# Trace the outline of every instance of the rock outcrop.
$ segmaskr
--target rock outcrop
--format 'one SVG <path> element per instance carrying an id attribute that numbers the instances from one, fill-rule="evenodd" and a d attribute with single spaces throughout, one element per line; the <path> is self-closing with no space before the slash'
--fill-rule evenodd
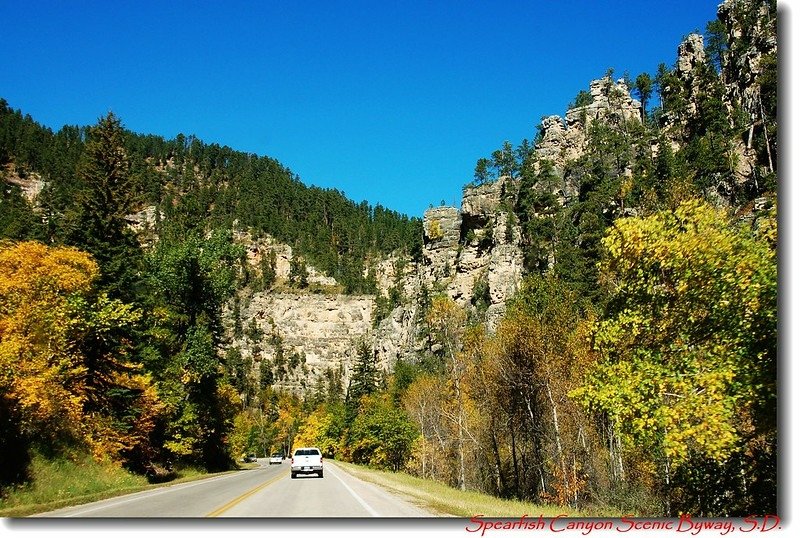
<path id="1" fill-rule="evenodd" d="M 619 124 L 624 121 L 641 119 L 641 105 L 639 101 L 632 98 L 630 94 L 630 89 L 622 78 L 614 82 L 609 76 L 590 82 L 590 89 L 591 103 L 571 109 L 566 112 L 567 130 L 578 131 L 585 135 L 592 121 L 603 121 L 614 124 Z"/>
<path id="2" fill-rule="evenodd" d="M 429 283 L 452 276 L 454 259 L 453 253 L 457 251 L 461 235 L 461 215 L 455 207 L 442 206 L 426 210 L 423 219 L 424 234 L 423 239 L 423 249 L 424 263 L 427 268 L 424 271 L 425 276 L 424 280 Z"/>
<path id="3" fill-rule="evenodd" d="M 642 108 L 640 102 L 630 96 L 630 90 L 624 80 L 613 81 L 609 76 L 591 81 L 588 96 L 590 101 L 586 104 L 569 109 L 563 119 L 557 115 L 545 116 L 541 122 L 540 139 L 534 148 L 538 159 L 546 159 L 552 163 L 558 175 L 562 176 L 567 163 L 579 158 L 585 153 L 589 130 L 593 122 L 599 121 L 618 126 L 627 121 L 641 121 Z M 577 195 L 577 185 L 566 181 L 558 194 L 564 204 Z"/>
<path id="4" fill-rule="evenodd" d="M 767 2 L 755 0 L 727 0 L 718 7 L 718 17 L 724 29 L 727 46 L 716 59 L 720 71 L 718 80 L 715 73 L 708 75 L 711 69 L 703 38 L 698 34 L 689 34 L 678 47 L 678 55 L 673 75 L 662 89 L 663 101 L 670 104 L 660 117 L 662 131 L 671 143 L 673 151 L 678 151 L 692 136 L 691 123 L 700 115 L 700 102 L 712 94 L 721 101 L 718 108 L 726 110 L 731 128 L 737 129 L 728 149 L 733 175 L 718 178 L 705 194 L 723 204 L 729 204 L 733 193 L 745 190 L 758 190 L 756 184 L 761 177 L 776 170 L 777 164 L 774 158 L 776 133 L 769 133 L 765 128 L 770 101 L 777 98 L 777 80 L 764 80 L 771 63 L 774 72 L 777 60 L 777 32 L 776 19 Z M 773 94 L 764 98 L 764 87 Z"/>
<path id="5" fill-rule="evenodd" d="M 765 72 L 764 60 L 777 54 L 777 42 L 776 21 L 766 2 L 755 2 L 751 0 L 727 0 L 718 7 L 718 18 L 725 24 L 727 41 L 733 46 L 724 53 L 722 64 L 722 77 L 731 102 L 738 102 L 754 121 L 761 117 L 762 98 L 759 80 Z"/>
<path id="6" fill-rule="evenodd" d="M 418 305 L 416 300 L 418 296 L 414 296 L 406 303 L 394 309 L 374 330 L 371 334 L 372 349 L 378 366 L 386 370 L 391 369 L 396 362 L 401 359 L 407 362 L 414 362 L 424 351 L 427 344 L 421 332 Z M 414 289 L 419 290 L 419 285 Z"/>
<path id="7" fill-rule="evenodd" d="M 32 206 L 36 207 L 38 197 L 44 188 L 46 183 L 40 174 L 33 172 L 28 172 L 23 170 L 19 170 L 13 163 L 10 163 L 0 169 L 0 179 L 11 185 L 19 187 L 22 195 Z"/>
<path id="8" fill-rule="evenodd" d="M 536 147 L 536 152 L 539 157 L 550 161 L 557 167 L 562 168 L 567 161 L 579 157 L 582 151 L 582 131 L 568 131 L 564 119 L 556 114 L 542 118 L 541 123 L 541 138 Z"/>
<path id="9" fill-rule="evenodd" d="M 703 36 L 698 34 L 690 34 L 678 45 L 674 75 L 661 90 L 663 103 L 681 103 L 680 108 L 675 104 L 669 106 L 660 116 L 660 125 L 662 132 L 666 135 L 672 146 L 673 151 L 679 150 L 683 143 L 686 136 L 685 130 L 690 121 L 698 115 L 698 103 L 701 98 L 702 88 L 701 82 L 702 78 L 700 71 L 706 67 L 707 61 Z"/>
<path id="10" fill-rule="evenodd" d="M 692 33 L 687 36 L 680 44 L 678 48 L 678 54 L 676 64 L 676 74 L 682 80 L 690 80 L 697 69 L 705 64 L 706 60 L 704 41 L 703 35 Z"/>
<path id="11" fill-rule="evenodd" d="M 425 212 L 424 219 L 425 234 L 423 252 L 424 263 L 420 270 L 420 279 L 428 289 L 443 292 L 461 306 L 471 308 L 480 304 L 486 307 L 485 315 L 489 329 L 493 330 L 505 309 L 505 303 L 519 288 L 522 278 L 522 252 L 519 245 L 520 232 L 510 209 L 510 201 L 513 197 L 514 183 L 505 177 L 497 181 L 479 186 L 471 186 L 464 189 L 461 211 L 451 207 L 432 208 Z"/>
<path id="12" fill-rule="evenodd" d="M 272 236 L 266 235 L 258 239 L 254 239 L 247 232 L 238 231 L 234 233 L 234 240 L 245 246 L 248 264 L 254 268 L 259 267 L 263 259 L 274 253 L 275 270 L 275 277 L 278 282 L 285 282 L 289 280 L 292 262 L 295 257 L 292 247 L 276 240 Z M 307 280 L 309 284 L 314 284 L 324 287 L 335 288 L 339 285 L 335 279 L 326 275 L 311 265 L 305 264 L 308 275 Z"/>
<path id="13" fill-rule="evenodd" d="M 764 129 L 766 112 L 770 99 L 777 99 L 777 95 L 764 96 L 763 87 L 773 85 L 768 91 L 777 92 L 777 80 L 764 81 L 769 63 L 777 64 L 777 23 L 775 14 L 771 13 L 767 3 L 750 0 L 727 0 L 718 7 L 718 17 L 725 25 L 727 42 L 732 45 L 722 56 L 721 74 L 726 92 L 727 105 L 732 110 L 738 105 L 747 115 L 749 120 L 745 137 L 737 141 L 735 149 L 737 166 L 735 171 L 737 184 L 744 184 L 756 175 L 758 164 L 758 157 L 754 141 L 758 136 L 765 137 L 766 171 L 773 172 L 777 167 L 773 153 L 775 142 Z"/>
<path id="14" fill-rule="evenodd" d="M 422 329 L 420 297 L 444 294 L 485 322 L 490 332 L 496 328 L 506 309 L 506 303 L 519 289 L 522 282 L 524 258 L 521 246 L 521 231 L 512 208 L 519 188 L 518 180 L 504 177 L 496 181 L 464 188 L 461 208 L 447 206 L 433 207 L 424 212 L 422 259 L 417 263 L 395 257 L 371 262 L 368 270 L 374 273 L 379 295 L 402 294 L 403 301 L 377 324 L 373 323 L 376 306 L 375 297 L 354 298 L 338 295 L 260 294 L 241 312 L 244 325 L 254 320 L 266 334 L 276 334 L 285 349 L 279 353 L 274 345 L 264 345 L 264 360 L 273 361 L 288 350 L 305 357 L 305 364 L 277 378 L 276 385 L 293 390 L 305 390 L 328 369 L 344 365 L 346 372 L 354 359 L 358 342 L 366 342 L 371 348 L 378 364 L 389 370 L 398 359 L 412 360 L 431 348 Z M 548 158 L 559 168 L 585 151 L 589 129 L 593 120 L 619 124 L 626 121 L 640 121 L 641 105 L 631 97 L 624 82 L 603 78 L 590 83 L 590 103 L 568 111 L 564 120 L 554 115 L 543 120 L 543 136 L 535 149 L 539 156 Z M 246 244 L 249 263 L 255 267 L 270 251 L 276 254 L 276 273 L 279 279 L 287 279 L 292 255 L 291 247 L 277 243 L 269 238 L 257 240 L 239 237 Z M 563 201 L 577 195 L 577 187 L 566 186 L 559 194 Z M 309 281 L 332 285 L 310 267 Z"/>
<path id="15" fill-rule="evenodd" d="M 260 292 L 242 300 L 239 308 L 240 326 L 249 328 L 231 342 L 241 350 L 245 358 L 252 360 L 254 374 L 259 375 L 265 362 L 276 386 L 298 392 L 309 390 L 328 371 L 343 371 L 345 386 L 361 342 L 371 349 L 379 368 L 390 370 L 397 360 L 414 360 L 431 348 L 425 335 L 421 309 L 422 297 L 443 294 L 484 318 L 490 330 L 494 329 L 505 310 L 505 304 L 521 286 L 523 265 L 519 228 L 507 206 L 516 184 L 506 179 L 489 184 L 465 189 L 462 207 L 435 207 L 425 212 L 422 260 L 418 263 L 395 256 L 372 264 L 378 287 L 378 294 L 386 296 L 392 288 L 403 296 L 403 302 L 375 324 L 377 296 L 350 296 L 324 293 Z M 246 245 L 249 265 L 255 267 L 271 252 L 275 253 L 276 273 L 279 279 L 288 277 L 291 248 L 268 238 L 255 240 L 239 233 L 236 239 Z M 263 333 L 262 339 L 254 343 L 247 333 Z M 231 307 L 227 315 L 230 334 L 233 326 Z"/>
<path id="16" fill-rule="evenodd" d="M 156 206 L 151 205 L 146 207 L 139 211 L 125 216 L 125 220 L 129 229 L 135 233 L 140 243 L 144 247 L 148 247 L 153 245 L 159 239 L 156 230 L 158 222 L 164 218 L 164 214 L 157 210 Z"/>

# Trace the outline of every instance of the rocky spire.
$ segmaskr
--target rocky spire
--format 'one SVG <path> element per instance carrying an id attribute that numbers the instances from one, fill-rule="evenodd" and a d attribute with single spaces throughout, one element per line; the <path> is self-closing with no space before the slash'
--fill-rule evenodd
<path id="1" fill-rule="evenodd" d="M 589 94 L 591 101 L 587 104 L 567 110 L 565 120 L 556 115 L 544 117 L 541 122 L 541 137 L 536 146 L 537 157 L 550 160 L 558 170 L 562 170 L 566 162 L 580 157 L 585 150 L 587 133 L 592 121 L 602 121 L 614 124 L 620 124 L 625 121 L 641 121 L 641 103 L 630 96 L 630 90 L 623 79 L 614 82 L 609 76 L 591 81 Z"/>

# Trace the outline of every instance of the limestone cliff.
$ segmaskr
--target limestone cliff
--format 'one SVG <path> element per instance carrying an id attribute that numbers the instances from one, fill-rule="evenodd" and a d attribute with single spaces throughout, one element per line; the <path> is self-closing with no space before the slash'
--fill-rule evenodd
<path id="1" fill-rule="evenodd" d="M 286 283 L 290 277 L 292 263 L 296 256 L 291 246 L 280 242 L 268 235 L 255 239 L 245 232 L 236 229 L 238 224 L 234 222 L 234 240 L 245 246 L 247 261 L 254 270 L 259 267 L 262 261 L 274 254 L 274 277 L 278 283 Z M 326 275 L 311 265 L 306 264 L 307 278 L 308 283 L 335 289 L 338 285 L 335 279 Z"/>
<path id="2" fill-rule="evenodd" d="M 738 158 L 736 171 L 738 184 L 756 180 L 759 173 L 759 161 L 765 161 L 767 172 L 775 172 L 777 168 L 777 132 L 770 132 L 768 116 L 776 113 L 777 103 L 777 78 L 770 80 L 770 72 L 776 73 L 778 47 L 777 24 L 777 14 L 771 10 L 769 3 L 750 0 L 727 0 L 718 7 L 718 17 L 725 27 L 728 49 L 724 51 L 721 63 L 721 77 L 725 86 L 727 106 L 732 110 L 739 106 L 747 116 L 746 135 L 737 141 L 736 154 Z M 759 156 L 758 138 L 763 138 L 760 151 L 763 155 Z"/>
<path id="3" fill-rule="evenodd" d="M 252 360 L 253 370 L 261 375 L 263 362 L 271 372 L 274 385 L 300 393 L 312 387 L 314 382 L 325 374 L 326 370 L 342 372 L 346 382 L 357 344 L 370 333 L 375 300 L 373 296 L 357 296 L 260 292 L 251 297 L 241 309 L 241 315 L 247 329 L 241 337 L 233 338 L 232 344 L 240 349 L 246 360 Z"/>
<path id="4" fill-rule="evenodd" d="M 722 63 L 722 77 L 725 84 L 730 102 L 739 102 L 753 122 L 763 118 L 763 100 L 761 79 L 766 71 L 766 62 L 776 61 L 778 43 L 776 14 L 770 11 L 769 3 L 739 0 L 727 0 L 718 7 L 718 17 L 725 27 L 727 41 L 730 45 L 723 54 Z"/>
<path id="5" fill-rule="evenodd" d="M 0 167 L 0 180 L 19 188 L 22 195 L 32 206 L 37 207 L 37 200 L 46 183 L 40 174 L 22 169 L 18 169 L 13 163 L 9 163 L 4 166 Z"/>

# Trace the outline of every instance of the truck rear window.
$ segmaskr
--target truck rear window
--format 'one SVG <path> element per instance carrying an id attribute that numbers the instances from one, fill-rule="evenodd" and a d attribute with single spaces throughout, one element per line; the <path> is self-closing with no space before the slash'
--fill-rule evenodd
<path id="1" fill-rule="evenodd" d="M 315 455 L 320 455 L 320 452 L 316 449 L 298 449 L 295 453 L 296 456 L 301 456 L 306 455 L 304 456 Z"/>

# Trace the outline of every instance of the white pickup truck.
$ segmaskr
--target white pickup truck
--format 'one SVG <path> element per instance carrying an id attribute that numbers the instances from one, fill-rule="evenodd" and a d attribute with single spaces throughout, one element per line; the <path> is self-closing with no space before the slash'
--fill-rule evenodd
<path id="1" fill-rule="evenodd" d="M 321 479 L 323 476 L 323 458 L 320 450 L 315 447 L 302 447 L 294 450 L 291 461 L 291 478 L 296 478 L 298 474 L 316 473 Z"/>

